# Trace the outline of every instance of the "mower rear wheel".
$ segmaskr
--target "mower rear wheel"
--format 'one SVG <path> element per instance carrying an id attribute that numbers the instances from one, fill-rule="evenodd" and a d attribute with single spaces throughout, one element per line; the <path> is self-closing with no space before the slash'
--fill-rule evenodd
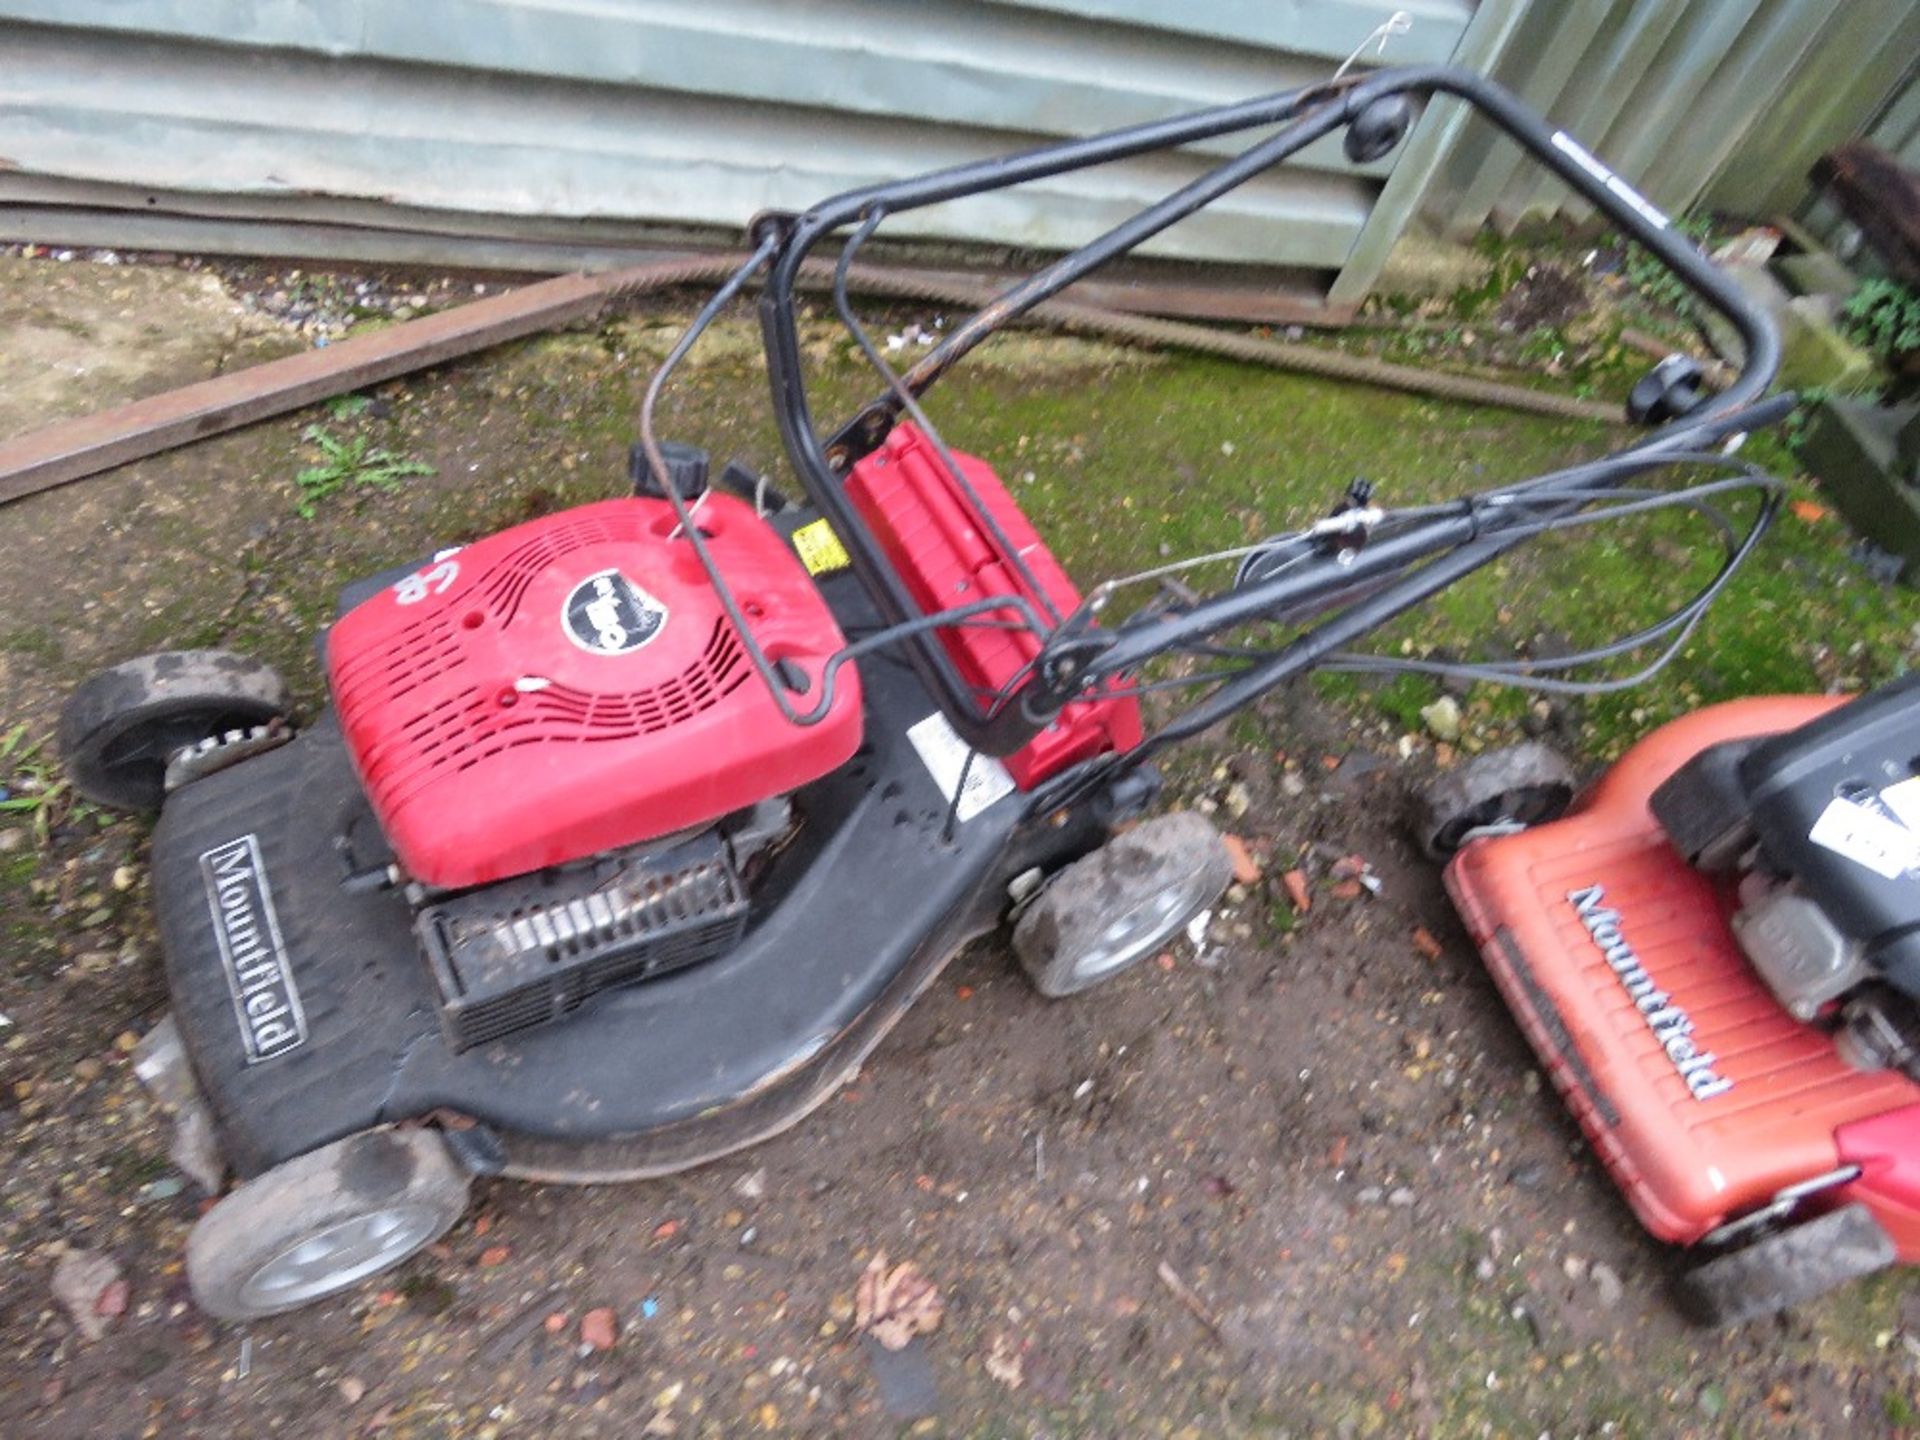
<path id="1" fill-rule="evenodd" d="M 436 1130 L 382 1128 L 358 1133 L 282 1164 L 238 1186 L 198 1220 L 187 1240 L 187 1277 L 199 1307 L 220 1318 L 242 1321 L 280 1313 L 331 1296 L 406 1260 L 448 1230 L 467 1207 L 470 1178 Z"/>
<path id="2" fill-rule="evenodd" d="M 286 715 L 289 691 L 278 673 L 262 662 L 227 650 L 193 650 L 148 654 L 99 672 L 80 685 L 63 708 L 58 727 L 58 749 L 73 788 L 86 799 L 117 810 L 157 809 L 164 797 L 166 766 L 172 753 L 209 737 L 262 725 Z"/>
<path id="3" fill-rule="evenodd" d="M 1867 1207 L 1855 1202 L 1786 1229 L 1773 1231 L 1739 1249 L 1707 1261 L 1679 1277 L 1678 1287 L 1683 1308 L 1700 1324 L 1724 1328 L 1803 1304 L 1847 1282 L 1889 1267 L 1897 1257 L 1892 1240 Z"/>
<path id="4" fill-rule="evenodd" d="M 1014 951 L 1035 989 L 1049 997 L 1064 997 L 1118 974 L 1163 945 L 1224 890 L 1232 876 L 1232 861 L 1214 826 L 1193 812 L 1177 812 L 1144 821 L 1061 871 L 1022 914 L 1013 932 Z"/>
<path id="5" fill-rule="evenodd" d="M 1474 831 L 1496 825 L 1529 826 L 1556 819 L 1566 811 L 1575 793 L 1575 776 L 1569 763 L 1549 746 L 1530 741 L 1481 755 L 1437 777 L 1419 795 L 1414 817 L 1415 835 L 1428 858 L 1440 864 L 1450 860 Z"/>

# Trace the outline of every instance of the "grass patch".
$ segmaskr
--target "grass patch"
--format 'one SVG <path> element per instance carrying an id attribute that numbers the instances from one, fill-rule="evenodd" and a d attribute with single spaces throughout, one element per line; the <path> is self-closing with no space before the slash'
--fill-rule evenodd
<path id="1" fill-rule="evenodd" d="M 1379 501 L 1390 506 L 1436 501 L 1537 473 L 1630 441 L 1633 432 L 1431 402 L 1178 355 L 1083 386 L 956 374 L 933 408 L 951 441 L 990 460 L 1081 585 L 1183 556 L 1239 545 L 1324 515 L 1356 475 L 1373 480 Z M 1870 685 L 1902 671 L 1914 645 L 1909 597 L 1873 580 L 1849 558 L 1850 537 L 1795 477 L 1791 506 L 1671 666 L 1649 683 L 1577 704 L 1584 746 L 1605 759 L 1660 722 L 1715 701 L 1755 693 Z M 1536 539 L 1383 628 L 1362 646 L 1372 653 L 1485 660 L 1560 653 L 1604 643 L 1658 620 L 1712 577 L 1721 555 L 1711 527 L 1696 517 L 1673 511 Z M 1360 703 L 1409 730 L 1439 690 L 1424 676 L 1378 681 L 1321 672 L 1313 682 L 1327 700 Z M 1528 692 L 1478 683 L 1463 700 L 1470 732 L 1503 740 L 1526 715 Z M 1786 445 L 1755 440 L 1747 453 L 1790 475 L 1795 463 Z"/>
<path id="2" fill-rule="evenodd" d="M 341 437 L 323 425 L 315 424 L 303 431 L 301 437 L 317 448 L 323 457 L 320 464 L 301 469 L 294 477 L 301 493 L 296 507 L 302 518 L 312 518 L 319 502 L 345 488 L 354 487 L 395 490 L 405 478 L 434 474 L 434 467 L 374 444 L 372 438 L 364 433 Z"/>
<path id="3" fill-rule="evenodd" d="M 47 849 L 54 825 L 70 819 L 86 819 L 97 813 L 93 807 L 77 799 L 71 784 L 54 757 L 47 737 L 33 738 L 24 721 L 0 736 L 0 820 L 23 822 L 38 849 Z"/>

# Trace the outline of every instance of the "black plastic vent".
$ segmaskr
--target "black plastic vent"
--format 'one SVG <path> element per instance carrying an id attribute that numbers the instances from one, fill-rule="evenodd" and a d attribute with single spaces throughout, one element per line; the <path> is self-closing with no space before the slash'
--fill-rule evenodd
<path id="1" fill-rule="evenodd" d="M 746 891 L 718 835 L 707 835 L 660 852 L 625 851 L 584 864 L 508 880 L 423 908 L 416 917 L 416 934 L 439 989 L 442 1027 L 450 1046 L 458 1052 L 563 1017 L 600 991 L 660 976 L 720 955 L 739 942 L 749 911 Z"/>

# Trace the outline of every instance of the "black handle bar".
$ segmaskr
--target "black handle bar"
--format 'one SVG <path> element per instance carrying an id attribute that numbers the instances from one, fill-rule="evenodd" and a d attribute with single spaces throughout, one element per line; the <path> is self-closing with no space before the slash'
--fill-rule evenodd
<path id="1" fill-rule="evenodd" d="M 921 619 L 917 605 L 841 485 L 848 467 L 882 440 L 906 401 L 899 392 L 882 396 L 822 444 L 805 394 L 793 301 L 803 260 L 829 234 L 888 215 L 1174 146 L 1273 125 L 1279 130 L 1081 247 L 1009 286 L 901 376 L 905 396 L 918 396 L 993 331 L 1257 175 L 1396 96 L 1448 94 L 1466 100 L 1679 277 L 1689 290 L 1732 323 L 1745 348 L 1740 372 L 1722 395 L 1615 456 L 1538 477 L 1512 489 L 1583 491 L 1621 483 L 1661 453 L 1692 452 L 1785 413 L 1779 405 L 1752 406 L 1774 379 L 1781 347 L 1773 323 L 1649 202 L 1563 131 L 1552 128 L 1497 83 L 1470 71 L 1449 67 L 1390 69 L 845 193 L 795 217 L 768 217 L 755 224 L 759 236 L 778 235 L 760 306 L 776 420 L 801 484 L 843 538 L 857 574 L 891 626 Z M 911 644 L 913 661 L 963 740 L 987 754 L 1006 755 L 1026 744 L 1065 702 L 1098 680 L 1123 674 L 1174 644 L 1329 595 L 1338 597 L 1371 576 L 1375 582 L 1363 601 L 1228 683 L 1156 739 L 1158 743 L 1194 733 L 1520 542 L 1465 514 L 1402 533 L 1362 554 L 1360 564 L 1277 578 L 1201 602 L 1169 629 L 1128 636 L 1105 634 L 1090 657 L 1039 666 L 1010 701 L 985 714 L 934 635 L 922 632 Z M 1379 585 L 1379 578 L 1445 551 L 1452 551 L 1403 579 Z"/>

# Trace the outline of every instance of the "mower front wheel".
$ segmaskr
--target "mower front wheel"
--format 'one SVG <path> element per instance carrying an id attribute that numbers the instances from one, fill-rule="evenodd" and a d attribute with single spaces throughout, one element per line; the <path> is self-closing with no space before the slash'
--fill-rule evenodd
<path id="1" fill-rule="evenodd" d="M 1080 991 L 1121 972 L 1160 947 L 1223 892 L 1232 876 L 1232 860 L 1214 827 L 1198 814 L 1178 812 L 1144 821 L 1061 871 L 1022 914 L 1012 934 L 1015 954 L 1038 992 L 1056 998 Z"/>
<path id="2" fill-rule="evenodd" d="M 382 1128 L 358 1133 L 286 1162 L 238 1186 L 198 1220 L 187 1241 L 187 1275 L 193 1296 L 202 1309 L 220 1318 L 241 1321 L 273 1315 L 331 1296 L 402 1262 L 444 1234 L 467 1208 L 470 1178 L 436 1130 Z"/>
<path id="3" fill-rule="evenodd" d="M 1799 1224 L 1767 1233 L 1738 1249 L 1702 1263 L 1678 1278 L 1681 1306 L 1700 1324 L 1725 1328 L 1782 1311 L 1811 1300 L 1843 1284 L 1887 1268 L 1898 1258 L 1891 1238 L 1866 1206 L 1855 1202 Z"/>
<path id="4" fill-rule="evenodd" d="M 58 752 L 74 790 L 89 801 L 118 810 L 152 810 L 164 799 L 168 761 L 175 752 L 206 739 L 267 724 L 286 715 L 289 695 L 284 680 L 267 664 L 227 650 L 167 651 L 139 657 L 95 674 L 77 688 L 63 709 L 58 726 Z"/>
<path id="5" fill-rule="evenodd" d="M 1494 826 L 1526 827 L 1556 819 L 1567 810 L 1575 792 L 1575 776 L 1569 763 L 1554 750 L 1537 742 L 1527 742 L 1481 755 L 1435 778 L 1419 795 L 1414 814 L 1414 833 L 1427 857 L 1437 863 L 1448 862 L 1474 832 Z"/>

